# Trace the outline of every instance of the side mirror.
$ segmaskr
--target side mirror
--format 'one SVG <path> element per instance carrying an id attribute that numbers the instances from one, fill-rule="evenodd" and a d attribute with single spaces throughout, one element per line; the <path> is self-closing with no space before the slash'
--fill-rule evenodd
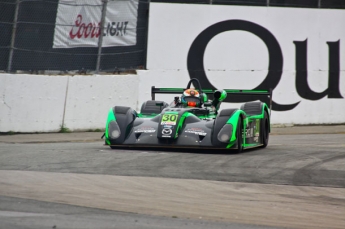
<path id="1" fill-rule="evenodd" d="M 216 114 L 218 110 L 221 102 L 227 97 L 227 92 L 223 90 L 218 90 L 214 92 L 214 100 L 213 98 L 212 104 L 215 108 L 216 110 Z"/>
<path id="2" fill-rule="evenodd" d="M 219 101 L 223 101 L 227 96 L 227 95 L 226 91 L 222 90 L 218 90 L 214 92 L 214 99 Z"/>

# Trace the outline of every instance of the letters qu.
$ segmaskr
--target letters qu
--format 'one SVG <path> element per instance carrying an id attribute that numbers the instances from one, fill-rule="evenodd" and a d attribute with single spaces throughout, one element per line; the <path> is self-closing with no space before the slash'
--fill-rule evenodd
<path id="1" fill-rule="evenodd" d="M 223 32 L 228 31 L 240 30 L 249 32 L 258 37 L 264 42 L 268 50 L 269 58 L 268 74 L 261 84 L 252 90 L 262 90 L 273 89 L 279 84 L 283 71 L 283 56 L 281 48 L 278 41 L 270 31 L 263 27 L 250 21 L 240 20 L 226 20 L 214 24 L 205 29 L 195 38 L 189 50 L 187 58 L 187 65 L 190 78 L 198 78 L 202 85 L 206 88 L 215 89 L 208 79 L 204 67 L 204 56 L 207 44 L 217 35 Z M 327 42 L 329 53 L 329 63 L 328 86 L 323 92 L 315 92 L 309 87 L 307 79 L 307 40 L 303 41 L 293 41 L 296 53 L 296 79 L 295 83 L 297 92 L 302 98 L 309 100 L 319 100 L 327 95 L 330 98 L 343 98 L 339 89 L 340 65 L 340 41 L 331 42 Z M 278 104 L 272 100 L 272 109 L 276 111 L 285 111 L 294 109 L 300 102 L 292 104 Z M 234 97 L 227 97 L 224 102 L 246 102 L 253 101 L 253 98 Z"/>

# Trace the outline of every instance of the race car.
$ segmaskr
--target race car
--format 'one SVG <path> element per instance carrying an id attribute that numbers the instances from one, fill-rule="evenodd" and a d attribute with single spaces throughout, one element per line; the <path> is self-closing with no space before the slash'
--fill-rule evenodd
<path id="1" fill-rule="evenodd" d="M 272 90 L 263 91 L 245 90 L 230 90 L 202 89 L 198 79 L 192 78 L 188 83 L 186 88 L 157 88 L 152 85 L 151 92 L 152 99 L 143 103 L 139 113 L 130 107 L 120 106 L 114 106 L 109 111 L 104 135 L 105 137 L 105 144 L 109 146 L 113 149 L 127 147 L 143 147 L 178 148 L 221 149 L 231 149 L 236 152 L 240 152 L 244 149 L 256 147 L 266 147 L 268 143 L 270 130 L 270 115 L 272 99 Z M 250 96 L 262 101 L 244 103 L 240 108 L 224 109 L 220 109 L 220 105 L 228 96 Z M 163 101 L 159 101 L 155 100 L 155 94 L 179 94 L 182 96 L 175 96 L 170 104 Z M 261 100 L 260 97 L 267 97 Z M 265 100 L 269 102 L 261 102 Z"/>

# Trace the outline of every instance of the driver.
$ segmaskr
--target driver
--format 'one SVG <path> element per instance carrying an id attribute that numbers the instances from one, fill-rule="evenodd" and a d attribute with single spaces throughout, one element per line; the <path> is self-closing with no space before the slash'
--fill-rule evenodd
<path id="1" fill-rule="evenodd" d="M 184 106 L 185 107 L 199 107 L 200 105 L 200 95 L 198 91 L 193 88 L 189 88 L 191 89 L 186 89 L 183 93 L 181 97 L 181 102 Z"/>

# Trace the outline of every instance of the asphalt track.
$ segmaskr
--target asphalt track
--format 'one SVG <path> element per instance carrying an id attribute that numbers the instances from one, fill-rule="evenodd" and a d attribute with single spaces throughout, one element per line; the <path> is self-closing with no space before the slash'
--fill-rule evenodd
<path id="1" fill-rule="evenodd" d="M 345 126 L 316 126 L 304 127 L 274 128 L 267 149 L 249 150 L 239 154 L 209 151 L 191 151 L 113 150 L 104 146 L 99 133 L 41 134 L 11 135 L 0 135 L 0 228 L 192 228 L 230 228 L 247 229 L 270 228 L 345 228 Z"/>

